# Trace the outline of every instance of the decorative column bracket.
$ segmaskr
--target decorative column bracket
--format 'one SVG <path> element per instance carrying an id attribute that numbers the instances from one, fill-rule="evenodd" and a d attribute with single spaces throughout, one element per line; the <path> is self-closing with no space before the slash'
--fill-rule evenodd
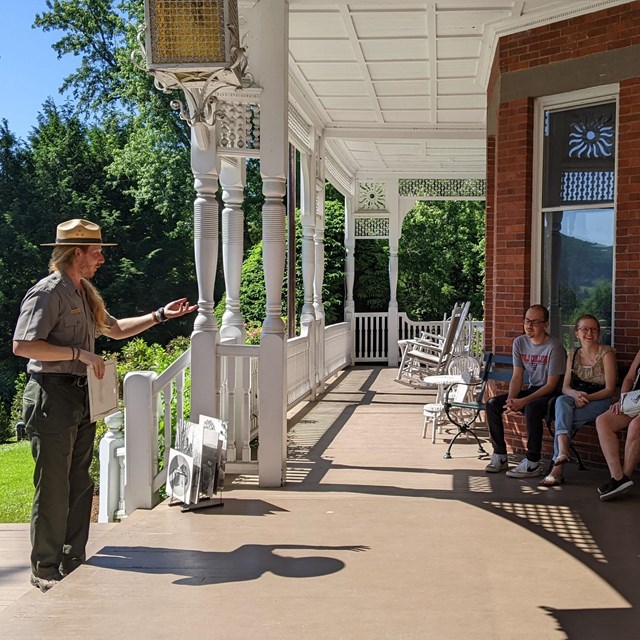
<path id="1" fill-rule="evenodd" d="M 151 68 L 147 65 L 147 51 L 145 42 L 147 31 L 146 24 L 139 26 L 137 37 L 139 48 L 131 53 L 131 59 L 133 64 L 154 77 L 154 86 L 160 91 L 166 94 L 179 90 L 183 92 L 187 106 L 179 99 L 172 100 L 170 105 L 193 130 L 198 147 L 202 150 L 208 149 L 210 145 L 207 126 L 214 126 L 217 120 L 222 120 L 226 125 L 226 132 L 219 136 L 219 143 L 224 140 L 223 146 L 226 150 L 251 148 L 259 147 L 259 107 L 257 99 L 261 91 L 253 92 L 239 100 L 237 96 L 253 85 L 253 76 L 247 71 L 248 63 L 245 47 L 239 46 L 237 25 L 231 24 L 227 25 L 229 32 L 233 34 L 234 43 L 231 49 L 232 64 L 228 67 L 211 70 Z M 222 101 L 219 95 L 224 89 L 227 93 Z"/>

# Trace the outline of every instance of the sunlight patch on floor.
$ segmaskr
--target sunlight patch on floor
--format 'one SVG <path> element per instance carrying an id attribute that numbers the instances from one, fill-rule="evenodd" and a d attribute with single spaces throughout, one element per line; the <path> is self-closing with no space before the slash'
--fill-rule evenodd
<path id="1" fill-rule="evenodd" d="M 574 545 L 583 552 L 589 554 L 600 563 L 607 563 L 606 558 L 580 516 L 567 506 L 534 504 L 495 502 L 488 502 L 488 504 L 496 509 L 504 511 L 511 515 L 527 520 L 531 524 L 542 527 L 546 532 L 554 534 Z"/>

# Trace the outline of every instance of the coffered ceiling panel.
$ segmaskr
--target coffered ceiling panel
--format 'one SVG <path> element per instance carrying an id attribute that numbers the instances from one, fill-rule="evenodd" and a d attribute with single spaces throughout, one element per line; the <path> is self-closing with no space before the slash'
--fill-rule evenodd
<path id="1" fill-rule="evenodd" d="M 360 0 L 289 0 L 290 72 L 290 91 L 293 100 L 307 111 L 306 115 L 325 136 L 326 147 L 348 173 L 362 177 L 372 173 L 406 175 L 408 171 L 414 177 L 485 177 L 486 86 L 497 40 L 500 36 L 622 3 L 629 0 Z"/>

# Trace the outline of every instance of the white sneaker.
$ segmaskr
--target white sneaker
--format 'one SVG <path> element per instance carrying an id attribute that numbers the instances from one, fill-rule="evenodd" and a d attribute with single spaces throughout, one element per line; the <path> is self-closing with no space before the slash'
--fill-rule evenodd
<path id="1" fill-rule="evenodd" d="M 540 462 L 531 462 L 525 457 L 517 466 L 507 472 L 506 475 L 513 478 L 526 478 L 541 475 L 542 469 Z"/>
<path id="2" fill-rule="evenodd" d="M 504 454 L 500 454 L 492 453 L 491 460 L 485 468 L 485 472 L 490 473 L 497 473 L 504 470 L 508 469 L 508 465 L 507 456 Z"/>

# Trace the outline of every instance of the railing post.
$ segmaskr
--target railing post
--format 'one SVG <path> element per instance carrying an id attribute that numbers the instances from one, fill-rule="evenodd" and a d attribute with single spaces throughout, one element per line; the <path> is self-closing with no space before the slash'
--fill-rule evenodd
<path id="1" fill-rule="evenodd" d="M 310 389 L 310 400 L 315 400 L 316 398 L 317 385 L 316 376 L 316 324 L 315 320 L 303 319 L 301 323 L 301 336 L 308 337 L 308 377 Z"/>
<path id="2" fill-rule="evenodd" d="M 149 371 L 127 373 L 124 383 L 125 413 L 125 449 L 126 453 L 124 497 L 126 514 L 129 515 L 138 508 L 150 508 L 154 507 L 153 482 L 156 464 L 155 456 L 157 437 L 156 410 L 153 395 L 153 383 L 158 375 Z"/>
<path id="3" fill-rule="evenodd" d="M 398 366 L 398 342 L 399 338 L 398 331 L 398 308 L 397 301 L 391 301 L 388 308 L 387 329 L 387 360 L 388 366 L 393 367 Z"/>
<path id="4" fill-rule="evenodd" d="M 106 417 L 105 420 L 108 430 L 104 437 L 100 440 L 99 449 L 100 475 L 99 508 L 98 523 L 106 523 L 114 521 L 120 498 L 120 465 L 116 455 L 116 450 L 124 445 L 124 415 L 119 411 Z"/>

